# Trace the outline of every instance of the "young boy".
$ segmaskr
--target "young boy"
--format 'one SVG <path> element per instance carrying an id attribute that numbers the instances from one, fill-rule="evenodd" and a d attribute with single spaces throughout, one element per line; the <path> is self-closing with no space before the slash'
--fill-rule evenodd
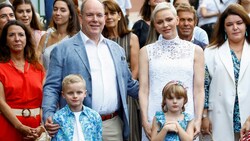
<path id="1" fill-rule="evenodd" d="M 80 75 L 70 74 L 63 79 L 62 86 L 62 95 L 65 99 L 67 103 L 67 105 L 63 108 L 56 112 L 53 117 L 53 122 L 60 125 L 60 129 L 59 129 L 57 134 L 52 138 L 52 141 L 102 141 L 102 120 L 99 114 L 95 111 L 83 105 L 83 101 L 86 96 L 86 83 L 85 81 Z"/>

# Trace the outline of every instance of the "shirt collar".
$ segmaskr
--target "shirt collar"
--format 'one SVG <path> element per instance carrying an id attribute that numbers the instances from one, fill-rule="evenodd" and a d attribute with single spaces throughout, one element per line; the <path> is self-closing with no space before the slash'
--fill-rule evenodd
<path id="1" fill-rule="evenodd" d="M 74 114 L 70 109 L 68 104 L 65 106 L 67 114 L 70 115 L 70 114 L 74 115 Z M 86 109 L 84 105 L 83 106 L 81 113 L 87 114 L 85 113 L 86 111 Z"/>
<path id="2" fill-rule="evenodd" d="M 195 37 L 194 39 L 194 33 L 191 40 L 191 42 L 194 42 Z"/>
<path id="3" fill-rule="evenodd" d="M 80 34 L 82 39 L 85 45 L 87 42 L 95 42 L 88 37 L 81 31 Z M 103 39 L 105 39 L 103 35 L 101 33 L 100 36 L 100 40 L 98 44 L 102 42 L 106 43 L 105 42 L 105 40 Z"/>

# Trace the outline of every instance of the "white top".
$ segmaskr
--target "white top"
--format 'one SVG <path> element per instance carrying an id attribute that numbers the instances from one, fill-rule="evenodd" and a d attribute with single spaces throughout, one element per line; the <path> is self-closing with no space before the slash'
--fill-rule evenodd
<path id="1" fill-rule="evenodd" d="M 183 82 L 188 88 L 188 102 L 186 105 L 186 112 L 192 116 L 194 115 L 193 92 L 193 75 L 194 55 L 195 45 L 189 41 L 181 40 L 178 36 L 174 39 L 170 40 L 165 40 L 163 37 L 156 42 L 152 44 L 146 46 L 148 55 L 149 67 L 149 97 L 148 114 L 148 118 L 149 122 L 152 122 L 154 116 L 156 111 L 161 111 L 162 93 L 163 88 L 169 81 L 174 80 L 179 80 Z"/>
<path id="2" fill-rule="evenodd" d="M 124 16 L 127 14 L 126 11 L 126 9 L 131 9 L 132 8 L 131 1 L 129 0 L 115 0 L 118 4 L 120 7 L 122 11 Z"/>
<path id="3" fill-rule="evenodd" d="M 47 47 L 46 48 L 48 40 L 48 39 L 51 33 L 50 31 L 49 33 L 47 33 L 43 49 L 43 55 L 42 53 L 43 61 L 43 65 L 46 71 L 47 69 L 48 71 L 50 60 L 50 55 L 52 50 L 62 41 L 69 38 L 69 37 L 68 35 L 63 38 L 63 39 L 58 42 Z"/>
<path id="4" fill-rule="evenodd" d="M 169 81 L 174 80 L 179 80 L 183 82 L 187 87 L 188 101 L 185 107 L 185 111 L 190 114 L 192 119 L 194 117 L 194 113 L 193 90 L 193 77 L 194 57 L 195 45 L 188 41 L 182 40 L 177 36 L 176 38 L 171 40 L 167 40 L 163 38 L 159 38 L 155 43 L 150 44 L 146 46 L 148 56 L 149 68 L 149 89 L 148 108 L 148 112 L 147 114 L 149 123 L 150 122 L 151 124 L 156 111 L 162 111 L 161 107 L 162 97 L 162 89 Z M 149 141 L 145 134 L 143 129 L 142 131 L 142 141 Z"/>
<path id="5" fill-rule="evenodd" d="M 119 102 L 117 85 L 116 74 L 114 63 L 111 54 L 107 45 L 104 40 L 104 36 L 100 35 L 100 40 L 97 46 L 96 45 L 96 44 L 85 35 L 81 32 L 82 39 L 83 39 L 87 54 L 91 72 L 92 84 L 92 108 L 100 114 L 109 114 L 114 112 L 118 109 L 119 105 L 118 104 Z"/>
<path id="6" fill-rule="evenodd" d="M 195 39 L 208 45 L 209 43 L 208 35 L 207 35 L 206 31 L 201 28 L 197 26 L 195 26 L 194 29 L 193 34 L 193 38 L 195 38 Z"/>
<path id="7" fill-rule="evenodd" d="M 201 8 L 205 8 L 207 9 L 207 13 L 216 12 L 221 12 L 219 13 L 223 12 L 222 9 L 224 5 L 219 2 L 221 1 L 217 0 L 203 0 L 203 1 L 199 7 L 198 10 L 197 10 L 200 15 L 199 20 L 199 21 L 198 25 L 200 26 L 211 23 L 215 23 L 216 22 L 218 17 L 216 16 L 211 17 L 207 18 L 203 18 L 200 13 Z"/>
<path id="8" fill-rule="evenodd" d="M 80 122 L 79 117 L 81 113 L 82 112 L 73 112 L 75 116 L 74 132 L 73 137 L 73 141 L 85 141 L 83 132 L 81 127 L 81 123 Z"/>

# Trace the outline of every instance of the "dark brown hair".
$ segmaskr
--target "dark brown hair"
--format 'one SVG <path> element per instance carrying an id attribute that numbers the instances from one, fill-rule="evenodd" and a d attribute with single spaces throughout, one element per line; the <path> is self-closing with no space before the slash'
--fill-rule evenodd
<path id="1" fill-rule="evenodd" d="M 0 6 L 0 10 L 6 7 L 8 7 L 12 9 L 12 10 L 14 14 L 14 10 L 13 7 L 9 4 L 5 3 L 1 3 Z"/>
<path id="2" fill-rule="evenodd" d="M 151 11 L 152 13 L 151 8 L 151 6 L 149 4 L 149 0 L 145 0 L 140 10 L 140 14 L 141 14 L 143 20 L 148 21 L 150 21 L 151 15 Z M 165 0 L 165 2 L 170 2 L 170 0 Z"/>
<path id="3" fill-rule="evenodd" d="M 53 4 L 53 8 L 55 4 L 58 1 L 62 1 L 66 3 L 70 12 L 71 19 L 70 17 L 68 24 L 67 29 L 66 29 L 68 34 L 71 36 L 75 35 L 79 30 L 80 32 L 81 27 L 80 29 L 80 24 L 78 16 L 78 12 L 76 11 L 75 4 L 71 1 L 73 0 L 55 0 Z M 55 27 L 53 28 L 57 29 L 57 26 L 55 22 L 53 21 L 52 20 L 51 27 Z"/>
<path id="4" fill-rule="evenodd" d="M 31 28 L 36 30 L 40 30 L 42 29 L 41 24 L 37 16 L 36 17 L 36 13 L 33 5 L 31 1 L 29 0 L 14 0 L 13 5 L 12 3 L 14 10 L 16 16 L 16 11 L 18 6 L 24 4 L 29 4 L 31 7 L 32 13 L 32 17 L 30 25 Z"/>
<path id="5" fill-rule="evenodd" d="M 11 57 L 11 53 L 10 49 L 7 45 L 7 39 L 8 31 L 9 27 L 14 25 L 19 26 L 24 30 L 26 38 L 26 44 L 24 50 L 24 56 L 25 60 L 34 65 L 37 69 L 42 70 L 44 70 L 43 69 L 38 60 L 38 58 L 36 54 L 35 49 L 36 45 L 32 36 L 30 29 L 23 24 L 22 22 L 15 20 L 11 21 L 9 21 L 3 28 L 0 38 L 0 43 L 1 41 L 0 48 L 0 62 L 6 63 L 6 62 L 10 61 Z"/>
<path id="6" fill-rule="evenodd" d="M 220 47 L 225 41 L 226 41 L 225 36 L 227 36 L 225 32 L 225 26 L 224 28 L 225 19 L 230 15 L 238 15 L 243 21 L 246 25 L 246 31 L 248 35 L 250 35 L 250 19 L 248 15 L 242 6 L 238 4 L 230 4 L 225 10 L 219 17 L 217 22 L 214 28 L 213 36 L 212 37 L 212 41 L 209 47 L 214 46 Z M 247 42 L 250 43 L 250 36 L 247 36 L 249 37 L 246 37 Z"/>
<path id="7" fill-rule="evenodd" d="M 126 23 L 125 18 L 120 7 L 119 6 L 115 1 L 107 0 L 105 1 L 103 1 L 105 11 L 109 10 L 111 12 L 116 12 L 121 15 L 121 19 L 118 22 L 118 33 L 119 37 L 122 37 L 131 32 L 128 28 L 127 24 Z M 109 33 L 106 27 L 107 26 L 105 26 L 102 33 L 104 37 L 108 38 L 109 37 Z"/>

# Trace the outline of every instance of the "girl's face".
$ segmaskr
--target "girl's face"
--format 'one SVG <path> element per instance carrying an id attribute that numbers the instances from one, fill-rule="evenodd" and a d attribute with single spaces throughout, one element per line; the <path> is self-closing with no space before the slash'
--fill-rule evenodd
<path id="1" fill-rule="evenodd" d="M 33 13 L 32 14 L 32 9 L 30 4 L 20 4 L 22 5 L 18 5 L 16 11 L 15 10 L 16 19 L 23 22 L 25 25 L 29 27 L 32 19 Z"/>
<path id="2" fill-rule="evenodd" d="M 18 53 L 23 52 L 26 45 L 26 36 L 25 32 L 22 27 L 15 25 L 11 25 L 8 29 L 7 33 L 6 42 L 7 46 L 9 47 L 11 52 L 14 53 Z"/>
<path id="3" fill-rule="evenodd" d="M 165 101 L 167 108 L 168 112 L 172 112 L 174 113 L 178 112 L 182 112 L 182 109 L 184 105 L 184 97 L 178 96 L 180 97 L 177 97 L 173 94 L 172 93 L 170 98 L 166 98 Z"/>
<path id="4" fill-rule="evenodd" d="M 154 23 L 155 28 L 158 33 L 162 34 L 162 36 L 166 39 L 172 39 L 176 37 L 177 35 L 176 26 L 177 26 L 179 22 L 178 17 L 174 16 L 174 14 L 169 10 L 162 10 L 158 12 L 157 12 L 155 16 Z"/>
<path id="5" fill-rule="evenodd" d="M 230 42 L 238 43 L 239 42 L 245 39 L 246 25 L 240 16 L 236 15 L 230 15 L 225 19 L 224 28 L 225 26 L 225 31 L 227 35 Z"/>
<path id="6" fill-rule="evenodd" d="M 105 11 L 105 17 L 106 15 L 105 22 L 105 26 L 108 28 L 114 28 L 118 26 L 118 23 L 121 18 L 121 13 L 116 12 L 118 11 L 113 12 L 107 9 Z"/>
<path id="7" fill-rule="evenodd" d="M 57 25 L 61 25 L 68 24 L 68 23 L 70 19 L 70 12 L 68 7 L 66 3 L 62 1 L 56 1 L 54 5 L 53 12 L 53 20 Z"/>

